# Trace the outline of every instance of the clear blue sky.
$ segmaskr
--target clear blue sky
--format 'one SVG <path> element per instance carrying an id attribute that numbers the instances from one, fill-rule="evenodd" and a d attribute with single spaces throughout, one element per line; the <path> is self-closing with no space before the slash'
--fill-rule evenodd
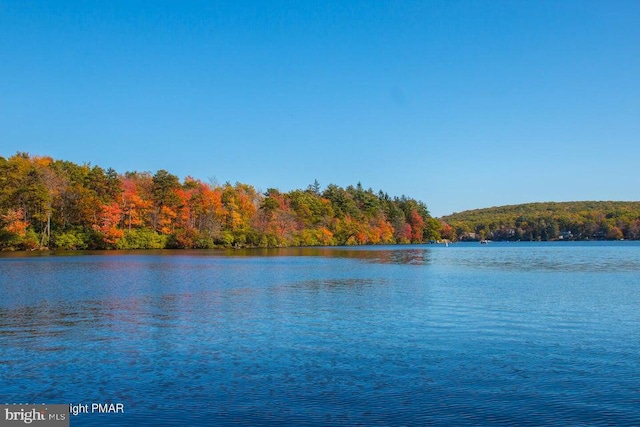
<path id="1" fill-rule="evenodd" d="M 640 1 L 228 1 L 56 1 L 0 0 L 0 155 L 7 157 L 19 151 L 114 168 L 119 172 L 168 170 L 176 175 L 252 184 L 260 190 L 305 188 L 317 178 L 323 187 L 331 182 L 343 186 L 358 183 L 396 195 L 404 194 L 424 201 L 435 216 L 473 208 L 536 201 L 599 200 L 640 200 Z"/>

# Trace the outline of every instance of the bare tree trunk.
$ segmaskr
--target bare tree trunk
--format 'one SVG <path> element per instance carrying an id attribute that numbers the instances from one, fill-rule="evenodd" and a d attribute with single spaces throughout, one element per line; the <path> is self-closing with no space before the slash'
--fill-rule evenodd
<path id="1" fill-rule="evenodd" d="M 47 223 L 44 230 L 42 232 L 40 246 L 41 250 L 49 246 L 51 231 L 51 211 L 47 211 Z M 45 246 L 45 242 L 46 240 L 46 244 Z"/>

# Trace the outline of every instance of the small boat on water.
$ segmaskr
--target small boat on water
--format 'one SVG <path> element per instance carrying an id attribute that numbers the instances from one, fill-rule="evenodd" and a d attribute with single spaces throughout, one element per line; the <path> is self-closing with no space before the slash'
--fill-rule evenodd
<path id="1" fill-rule="evenodd" d="M 480 244 L 487 244 L 492 241 L 488 240 L 482 239 L 481 241 L 480 239 Z"/>

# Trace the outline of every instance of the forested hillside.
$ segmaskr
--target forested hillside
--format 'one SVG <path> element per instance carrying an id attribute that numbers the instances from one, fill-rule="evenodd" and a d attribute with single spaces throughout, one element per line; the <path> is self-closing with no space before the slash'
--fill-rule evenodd
<path id="1" fill-rule="evenodd" d="M 340 245 L 414 243 L 439 239 L 440 222 L 430 216 L 424 203 L 407 197 L 392 197 L 381 191 L 376 193 L 359 185 L 344 188 L 332 184 L 322 189 L 317 181 L 305 189 L 283 192 L 271 188 L 262 193 L 250 185 L 241 183 L 216 185 L 187 177 L 182 181 L 168 171 L 119 173 L 111 169 L 19 153 L 7 159 L 0 157 L 0 249 L 8 250 L 59 249 L 91 249 L 261 247 L 301 245 Z"/>
<path id="2" fill-rule="evenodd" d="M 480 239 L 503 240 L 575 240 L 598 239 L 616 240 L 623 239 L 640 239 L 640 202 L 605 202 L 586 201 L 588 202 L 536 203 L 497 207 L 467 211 L 443 217 L 443 237 L 455 240 L 476 240 Z"/>

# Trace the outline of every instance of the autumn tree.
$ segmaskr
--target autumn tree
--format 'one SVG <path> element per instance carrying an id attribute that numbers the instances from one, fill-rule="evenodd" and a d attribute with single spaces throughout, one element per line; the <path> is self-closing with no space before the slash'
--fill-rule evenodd
<path id="1" fill-rule="evenodd" d="M 179 178 L 165 170 L 160 170 L 153 176 L 151 189 L 153 205 L 152 222 L 153 228 L 162 234 L 171 234 L 174 228 L 174 221 L 177 216 L 177 209 L 181 200 L 177 193 L 180 188 Z"/>

